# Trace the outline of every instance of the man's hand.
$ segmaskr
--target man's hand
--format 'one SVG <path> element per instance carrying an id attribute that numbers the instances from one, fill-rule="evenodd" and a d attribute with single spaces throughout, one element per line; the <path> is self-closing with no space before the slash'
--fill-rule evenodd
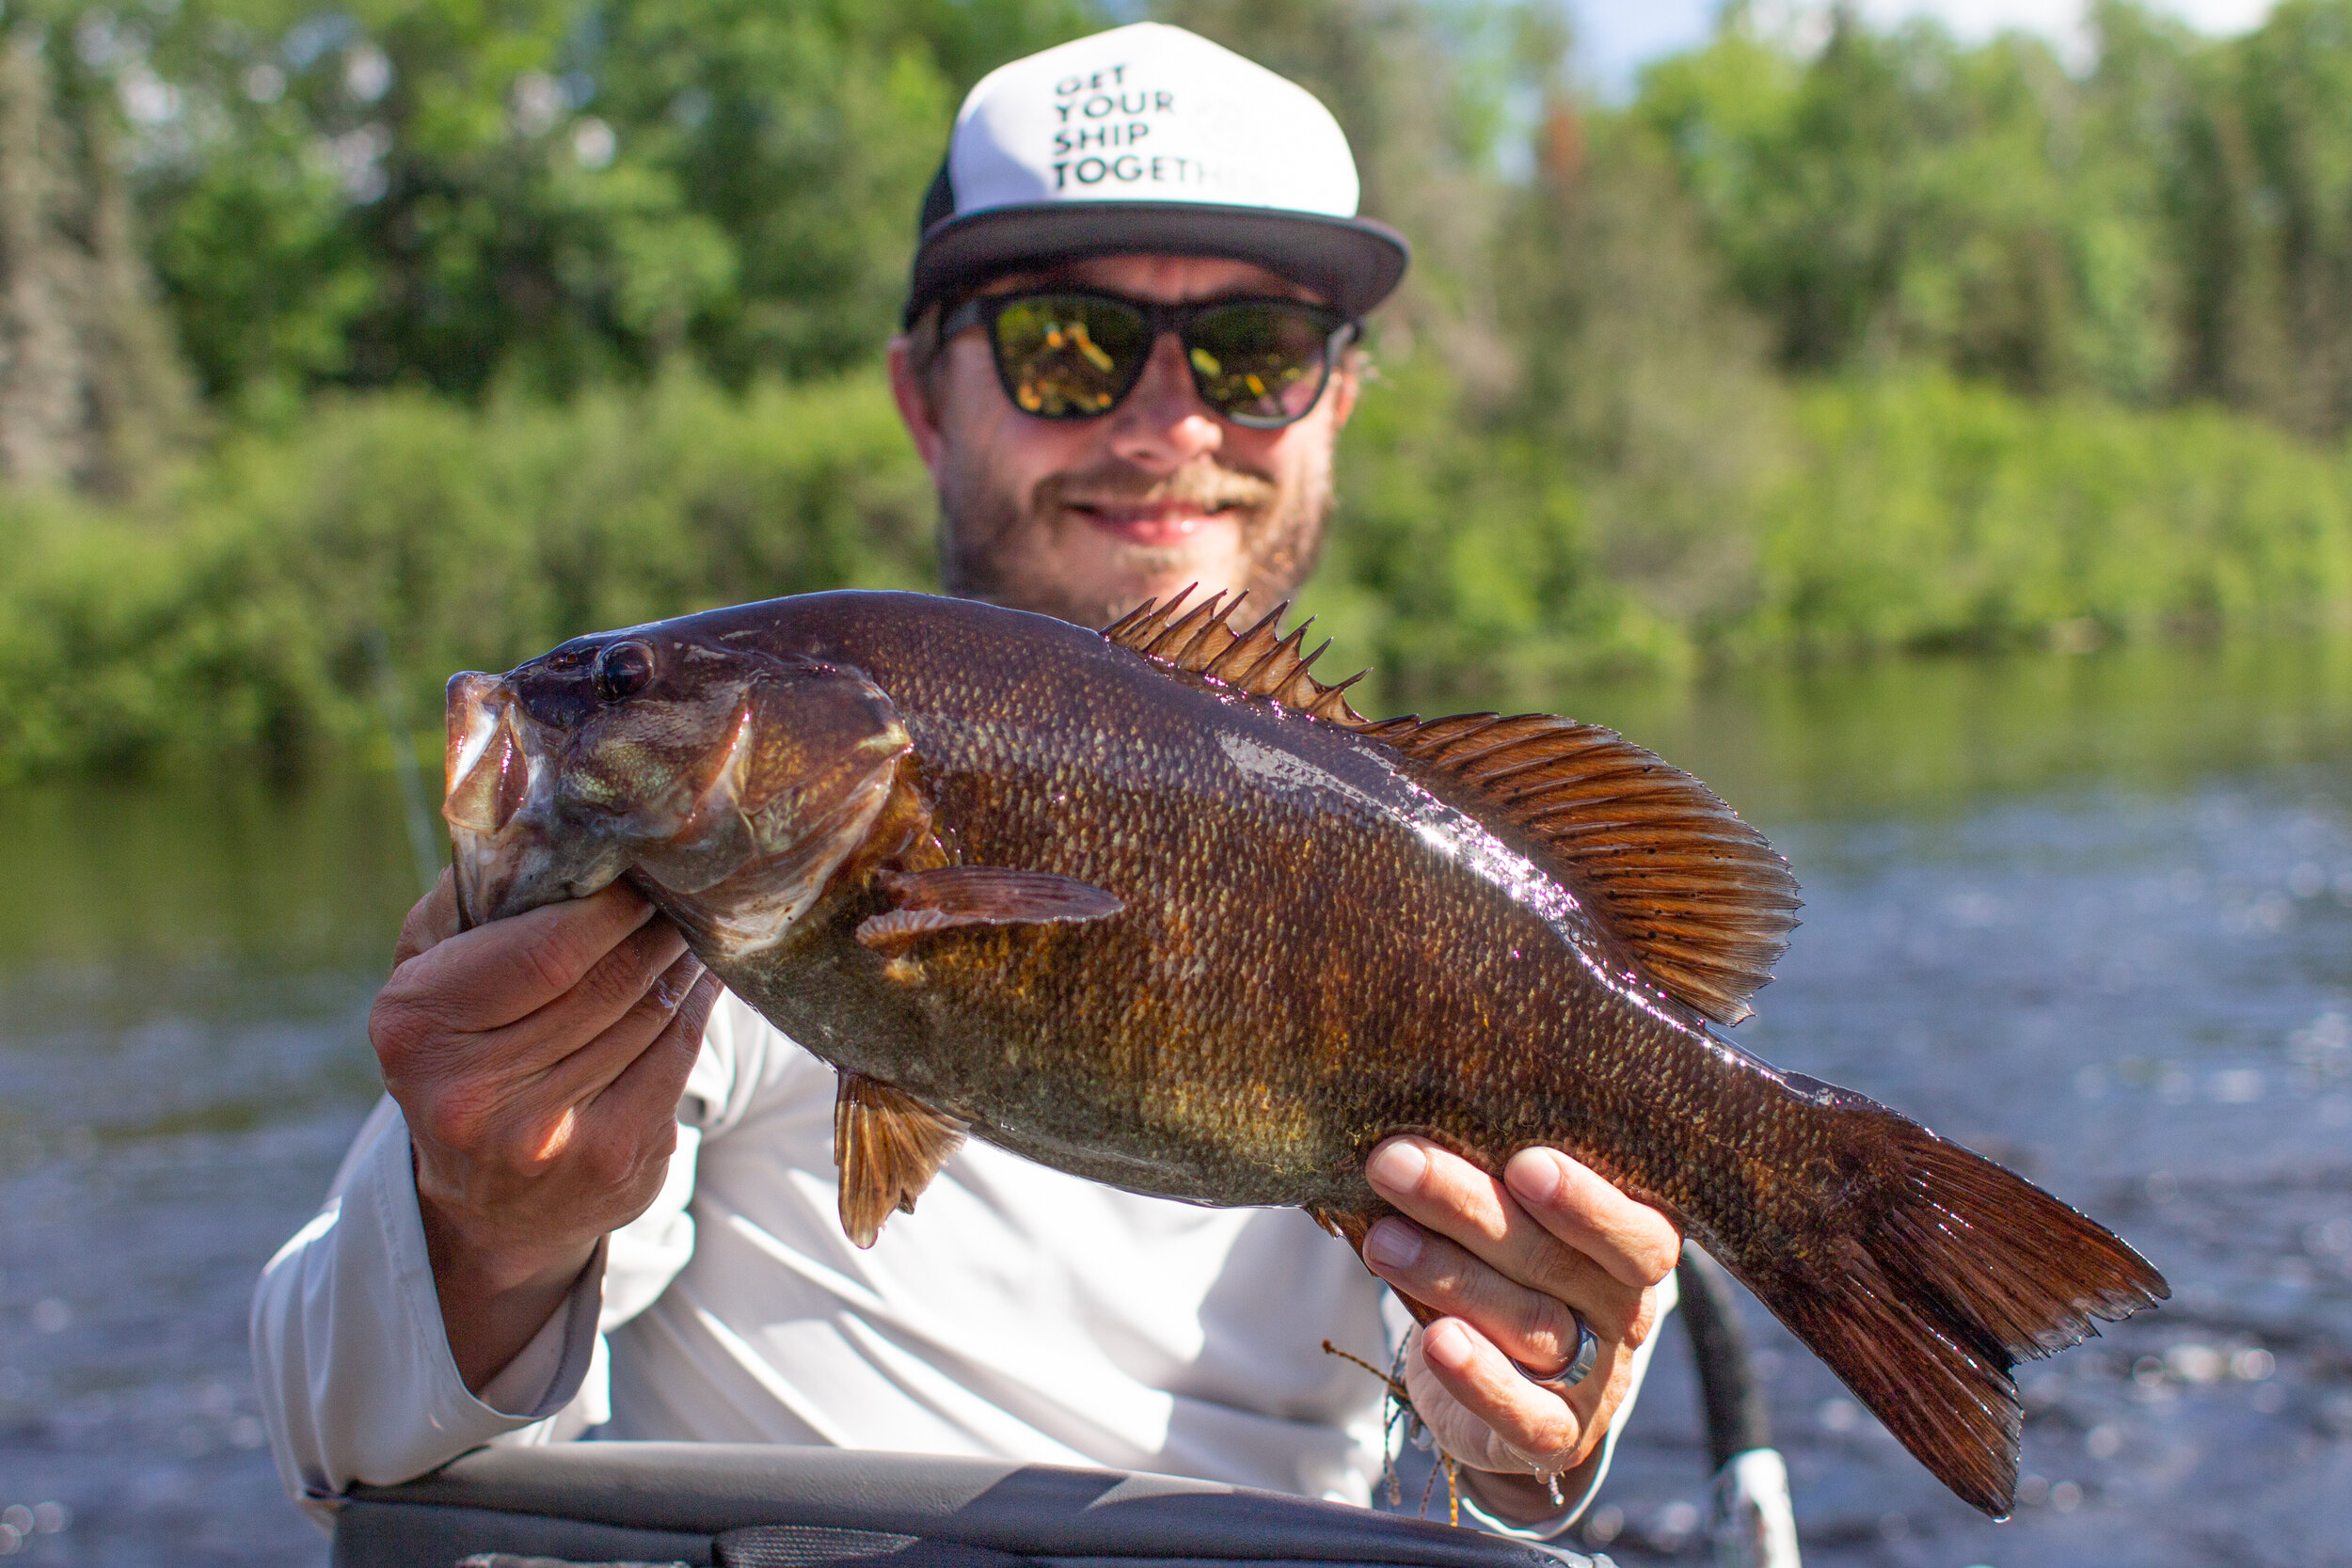
<path id="1" fill-rule="evenodd" d="M 478 1391 L 534 1336 L 572 1287 L 601 1237 L 640 1215 L 660 1192 L 675 1141 L 675 1111 L 719 987 L 641 895 L 617 883 L 586 899 L 548 906 L 457 934 L 453 884 L 447 873 L 403 926 L 392 975 L 374 1001 L 369 1026 L 388 1089 L 404 1109 L 411 1137 L 421 1210 L 450 1347 L 468 1386 Z"/>
<path id="2" fill-rule="evenodd" d="M 1365 1260 L 1397 1290 L 1445 1314 L 1413 1338 L 1405 1377 L 1416 1411 L 1444 1449 L 1466 1467 L 1470 1489 L 1482 1505 L 1502 1517 L 1534 1521 L 1556 1514 L 1548 1476 L 1573 1497 L 1630 1386 L 1632 1354 L 1657 1327 L 1656 1289 L 1678 1260 L 1680 1237 L 1661 1213 L 1627 1197 L 1587 1168 L 1556 1150 L 1532 1148 L 1513 1156 L 1500 1183 L 1466 1161 L 1415 1136 L 1382 1143 L 1366 1166 L 1371 1184 L 1404 1214 L 1376 1222 L 1366 1239 Z M 1577 1315 L 1597 1338 L 1598 1358 L 1584 1380 L 1563 1391 L 1533 1382 L 1511 1364 L 1514 1360 L 1540 1374 L 1565 1368 L 1578 1348 Z"/>

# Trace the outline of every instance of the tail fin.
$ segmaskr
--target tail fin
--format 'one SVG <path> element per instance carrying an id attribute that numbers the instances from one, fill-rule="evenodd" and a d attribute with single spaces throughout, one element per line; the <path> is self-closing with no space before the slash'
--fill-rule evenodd
<path id="1" fill-rule="evenodd" d="M 2097 1334 L 2092 1319 L 2113 1321 L 2170 1295 L 2168 1284 L 2145 1259 L 2108 1230 L 2010 1171 L 1858 1095 L 1820 1085 L 1814 1101 L 1861 1119 L 1868 1166 L 1896 1180 L 1867 1182 L 1876 1193 L 1842 1203 L 1817 1256 L 1724 1259 L 1927 1467 L 1962 1497 L 1996 1519 L 2010 1513 L 2016 1481 L 2021 1412 L 2010 1370 L 2019 1359 L 2049 1355 Z"/>

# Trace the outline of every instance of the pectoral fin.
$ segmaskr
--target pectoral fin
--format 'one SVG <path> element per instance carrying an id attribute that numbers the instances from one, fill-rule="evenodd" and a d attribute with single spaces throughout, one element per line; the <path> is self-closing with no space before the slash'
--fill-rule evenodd
<path id="1" fill-rule="evenodd" d="M 1089 883 L 1055 874 L 983 866 L 950 866 L 917 872 L 882 872 L 877 879 L 896 898 L 896 908 L 863 921 L 855 932 L 858 942 L 881 953 L 895 954 L 919 936 L 961 926 L 1084 922 L 1114 916 L 1125 907 L 1121 899 Z"/>
<path id="2" fill-rule="evenodd" d="M 925 1106 L 903 1092 L 861 1074 L 845 1071 L 839 1074 L 835 1117 L 834 1156 L 838 1173 L 838 1212 L 845 1232 L 858 1248 L 871 1248 L 891 1212 L 914 1212 L 915 1200 L 964 1139 L 964 1124 Z"/>

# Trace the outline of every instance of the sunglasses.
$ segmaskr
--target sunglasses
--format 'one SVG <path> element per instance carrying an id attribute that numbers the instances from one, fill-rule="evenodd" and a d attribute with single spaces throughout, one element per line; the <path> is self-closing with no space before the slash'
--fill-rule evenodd
<path id="1" fill-rule="evenodd" d="M 1221 418 L 1249 428 L 1275 429 L 1295 422 L 1316 406 L 1337 356 L 1358 333 L 1358 323 L 1337 312 L 1295 300 L 1243 296 L 1171 306 L 1091 292 L 1044 291 L 969 297 L 945 316 L 938 331 L 942 344 L 971 325 L 986 326 L 1000 384 L 1016 407 L 1041 420 L 1088 420 L 1110 413 L 1135 388 L 1161 335 L 1178 337 L 1200 400 Z"/>

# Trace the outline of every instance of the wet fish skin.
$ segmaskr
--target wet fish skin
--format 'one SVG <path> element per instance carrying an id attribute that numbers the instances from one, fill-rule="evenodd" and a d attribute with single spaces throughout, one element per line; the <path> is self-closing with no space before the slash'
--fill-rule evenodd
<path id="1" fill-rule="evenodd" d="M 844 1222 L 864 1232 L 913 1198 L 962 1130 L 1058 1168 L 1133 1190 L 1207 1204 L 1303 1206 L 1355 1241 L 1381 1212 L 1361 1162 L 1389 1134 L 1417 1131 L 1494 1173 L 1521 1147 L 1559 1147 L 1667 1214 L 1758 1293 L 1948 1485 L 1987 1512 L 2006 1513 L 2014 1481 L 2018 1409 L 2008 1368 L 2166 1293 L 2161 1278 L 2118 1240 L 2032 1186 L 1861 1097 L 1776 1070 L 1727 1043 L 1658 974 L 1708 935 L 1644 934 L 1535 828 L 1498 807 L 1508 787 L 1442 763 L 1444 733 L 1324 719 L 1043 618 L 918 595 L 832 594 L 770 602 L 575 641 L 501 679 L 453 683 L 453 808 L 470 904 L 502 913 L 626 873 L 682 926 L 707 965 L 796 1040 L 843 1070 Z M 619 703 L 596 698 L 600 662 L 624 642 L 651 656 L 650 683 Z M 1645 804 L 1644 765 L 1605 753 L 1632 791 L 1623 838 L 1699 830 Z M 987 866 L 1095 894 L 1056 906 L 1031 887 L 983 887 Z M 506 744 L 538 793 L 484 782 Z M 616 769 L 612 734 L 631 724 L 660 732 Z"/>

